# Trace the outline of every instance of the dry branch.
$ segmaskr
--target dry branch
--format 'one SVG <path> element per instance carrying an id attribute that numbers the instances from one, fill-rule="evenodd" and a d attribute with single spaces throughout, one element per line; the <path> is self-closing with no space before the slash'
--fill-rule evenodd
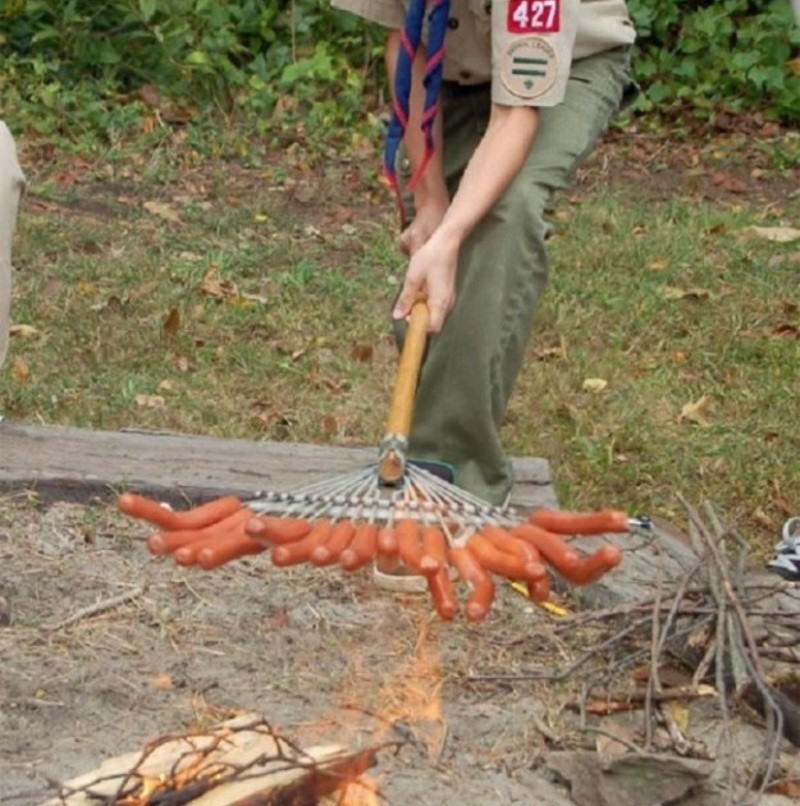
<path id="1" fill-rule="evenodd" d="M 55 632 L 80 621 L 108 611 L 132 601 L 143 595 L 146 590 L 146 585 L 142 584 L 130 590 L 107 599 L 96 602 L 81 609 L 59 622 L 52 625 L 45 625 L 41 628 L 50 632 Z"/>

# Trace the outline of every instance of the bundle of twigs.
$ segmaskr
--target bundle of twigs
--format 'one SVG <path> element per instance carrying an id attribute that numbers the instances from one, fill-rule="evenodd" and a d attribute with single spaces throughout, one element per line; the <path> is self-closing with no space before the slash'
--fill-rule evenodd
<path id="1" fill-rule="evenodd" d="M 764 739 L 760 758 L 740 759 L 732 748 L 723 760 L 727 765 L 728 803 L 748 803 L 781 781 L 780 750 L 784 739 L 800 747 L 800 603 L 800 588 L 770 575 L 759 574 L 748 563 L 748 545 L 734 527 L 723 527 L 710 503 L 703 504 L 702 513 L 681 499 L 686 507 L 694 559 L 691 566 L 667 579 L 659 562 L 654 563 L 653 597 L 562 618 L 550 625 L 553 636 L 562 639 L 579 631 L 583 641 L 573 657 L 560 668 L 533 668 L 513 674 L 477 674 L 469 679 L 477 682 L 531 680 L 580 684 L 580 728 L 592 732 L 589 717 L 631 710 L 643 710 L 641 742 L 630 746 L 633 752 L 649 752 L 655 747 L 657 728 L 666 729 L 672 751 L 678 755 L 714 758 L 715 754 L 687 736 L 665 707 L 671 702 L 713 697 L 724 725 L 720 734 L 732 747 L 736 733 L 735 717 L 741 707 L 763 723 Z"/>

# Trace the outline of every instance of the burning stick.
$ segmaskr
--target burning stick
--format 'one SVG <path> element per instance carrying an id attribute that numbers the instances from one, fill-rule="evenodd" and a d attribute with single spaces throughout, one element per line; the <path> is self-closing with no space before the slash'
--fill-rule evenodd
<path id="1" fill-rule="evenodd" d="M 543 602 L 550 595 L 545 563 L 574 585 L 590 584 L 621 562 L 622 554 L 615 546 L 606 546 L 583 559 L 566 541 L 567 535 L 617 533 L 650 526 L 646 519 L 631 519 L 616 509 L 593 513 L 533 512 L 527 521 L 513 508 L 495 507 L 406 460 L 413 404 L 427 334 L 428 312 L 424 302 L 413 307 L 400 361 L 385 433 L 376 465 L 290 492 L 271 492 L 243 503 L 230 495 L 178 514 L 134 493 L 123 493 L 117 502 L 125 514 L 148 521 L 161 530 L 147 541 L 152 554 L 171 554 L 178 564 L 210 570 L 241 556 L 269 550 L 274 564 L 283 567 L 307 561 L 318 566 L 338 565 L 350 572 L 382 556 L 424 579 L 440 618 L 453 619 L 458 609 L 451 582 L 451 568 L 471 590 L 465 613 L 469 620 L 481 620 L 489 612 L 494 596 L 493 574 L 527 585 L 532 599 Z"/>
<path id="2" fill-rule="evenodd" d="M 200 798 L 208 806 L 240 806 L 244 804 L 318 803 L 320 798 L 335 792 L 343 792 L 374 764 L 378 746 L 351 752 L 337 746 L 314 747 L 304 750 L 280 735 L 262 717 L 246 716 L 226 722 L 215 731 L 164 736 L 147 744 L 141 752 L 133 752 L 107 760 L 98 769 L 63 784 L 57 797 L 44 806 L 89 806 L 100 802 L 111 806 L 165 806 L 191 803 Z"/>

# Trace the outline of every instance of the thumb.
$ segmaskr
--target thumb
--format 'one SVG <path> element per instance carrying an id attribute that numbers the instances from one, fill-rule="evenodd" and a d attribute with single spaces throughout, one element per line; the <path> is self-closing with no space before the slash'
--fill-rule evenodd
<path id="1" fill-rule="evenodd" d="M 420 285 L 419 281 L 412 280 L 407 275 L 403 287 L 395 303 L 392 315 L 394 319 L 404 319 L 408 317 L 412 306 L 419 294 Z"/>

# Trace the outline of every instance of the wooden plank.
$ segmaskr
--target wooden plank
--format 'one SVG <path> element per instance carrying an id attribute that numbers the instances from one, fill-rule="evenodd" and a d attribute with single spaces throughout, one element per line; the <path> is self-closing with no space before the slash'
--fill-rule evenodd
<path id="1" fill-rule="evenodd" d="M 65 500 L 82 502 L 110 500 L 120 489 L 137 490 L 181 506 L 230 492 L 247 497 L 266 490 L 289 490 L 375 463 L 377 449 L 214 438 L 173 433 L 136 431 L 106 432 L 58 426 L 40 426 L 0 422 L 0 491 L 35 490 L 44 501 Z M 513 462 L 517 481 L 511 503 L 522 508 L 557 505 L 547 460 L 536 458 L 515 458 Z"/>

